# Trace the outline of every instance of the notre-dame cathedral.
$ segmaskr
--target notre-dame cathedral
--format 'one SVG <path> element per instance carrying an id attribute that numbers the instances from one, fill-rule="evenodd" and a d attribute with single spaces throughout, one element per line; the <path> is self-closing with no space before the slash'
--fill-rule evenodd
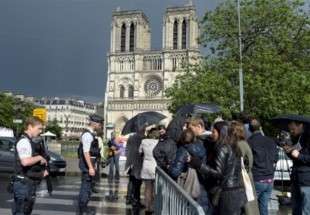
<path id="1" fill-rule="evenodd" d="M 105 112 L 106 124 L 114 127 L 116 131 L 120 131 L 126 121 L 134 116 L 138 113 L 146 111 L 157 111 L 162 113 L 168 117 L 171 115 L 168 111 L 169 100 L 165 96 L 165 90 L 172 85 L 175 79 L 184 70 L 183 66 L 187 63 L 193 64 L 198 62 L 200 54 L 198 42 L 199 33 L 198 22 L 195 8 L 191 3 L 184 6 L 172 7 L 167 8 L 163 17 L 162 36 L 162 50 L 156 51 L 151 49 L 151 31 L 149 21 L 147 17 L 142 11 L 136 10 L 122 11 L 119 9 L 113 12 L 112 17 L 110 50 L 108 54 L 108 71 L 106 95 L 105 101 L 106 105 Z"/>

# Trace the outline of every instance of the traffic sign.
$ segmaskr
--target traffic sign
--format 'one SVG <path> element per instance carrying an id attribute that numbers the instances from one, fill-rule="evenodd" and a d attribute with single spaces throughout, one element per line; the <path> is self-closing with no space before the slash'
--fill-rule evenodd
<path id="1" fill-rule="evenodd" d="M 44 122 L 48 121 L 47 120 L 47 109 L 43 108 L 35 108 L 33 111 L 33 116 L 35 116 L 39 118 Z"/>
<path id="2" fill-rule="evenodd" d="M 22 124 L 23 120 L 21 119 L 13 119 L 13 123 L 16 124 Z"/>

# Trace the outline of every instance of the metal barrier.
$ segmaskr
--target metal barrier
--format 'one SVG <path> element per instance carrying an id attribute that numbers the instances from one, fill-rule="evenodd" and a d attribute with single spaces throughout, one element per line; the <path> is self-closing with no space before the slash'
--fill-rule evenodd
<path id="1" fill-rule="evenodd" d="M 205 215 L 205 214 L 201 206 L 187 193 L 168 175 L 160 168 L 158 167 L 156 168 L 155 191 L 155 215 Z"/>

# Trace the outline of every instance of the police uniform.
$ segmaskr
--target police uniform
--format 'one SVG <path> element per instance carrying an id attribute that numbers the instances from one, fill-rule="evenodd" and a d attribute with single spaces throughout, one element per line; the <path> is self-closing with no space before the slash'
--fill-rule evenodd
<path id="1" fill-rule="evenodd" d="M 13 188 L 14 202 L 12 210 L 13 215 L 30 215 L 32 211 L 35 200 L 36 187 L 40 182 L 43 177 L 45 167 L 40 164 L 39 162 L 31 166 L 22 166 L 21 159 L 29 158 L 34 156 L 41 155 L 42 152 L 40 144 L 34 143 L 28 135 L 24 133 L 16 145 L 15 158 L 16 162 L 15 169 L 15 174 L 13 184 Z"/>
<path id="2" fill-rule="evenodd" d="M 92 190 L 92 183 L 93 177 L 89 175 L 89 168 L 85 159 L 84 154 L 88 152 L 90 155 L 93 166 L 95 169 L 96 159 L 96 158 L 100 156 L 100 151 L 97 138 L 96 139 L 95 133 L 91 128 L 87 128 L 82 134 L 80 140 L 80 144 L 78 150 L 79 163 L 79 167 L 81 171 L 82 176 L 81 180 L 81 184 L 79 196 L 79 210 L 80 214 L 81 214 L 88 211 L 87 205 L 90 199 L 91 194 Z M 90 116 L 90 120 L 95 122 L 102 123 L 103 119 L 101 117 L 99 118 L 93 118 L 93 116 Z"/>

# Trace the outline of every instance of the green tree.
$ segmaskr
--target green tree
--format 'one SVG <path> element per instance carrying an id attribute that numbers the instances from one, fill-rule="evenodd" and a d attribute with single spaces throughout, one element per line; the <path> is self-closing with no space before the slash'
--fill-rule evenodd
<path id="1" fill-rule="evenodd" d="M 19 129 L 22 129 L 22 125 L 14 124 L 13 121 L 15 119 L 20 119 L 24 122 L 26 118 L 32 115 L 32 112 L 35 107 L 36 106 L 31 103 L 25 102 L 15 98 L 11 96 L 7 96 L 4 94 L 0 94 L 0 126 L 11 128 L 16 131 L 18 129 L 19 133 L 21 130 Z"/>
<path id="2" fill-rule="evenodd" d="M 296 0 L 241 0 L 241 9 L 242 44 L 245 98 L 245 111 L 262 119 L 266 120 L 278 114 L 287 113 L 310 114 L 310 71 L 309 67 L 310 57 L 309 53 L 310 47 L 310 29 L 309 11 L 305 10 L 302 1 Z M 202 21 L 202 33 L 200 41 L 207 49 L 208 53 L 200 66 L 192 67 L 182 75 L 178 77 L 174 85 L 166 91 L 166 95 L 171 98 L 170 111 L 174 112 L 176 108 L 186 103 L 215 102 L 222 107 L 224 115 L 229 117 L 234 113 L 239 111 L 239 81 L 238 76 L 239 58 L 238 29 L 236 1 L 227 0 L 212 11 L 207 11 Z"/>
<path id="3" fill-rule="evenodd" d="M 48 122 L 48 123 L 45 130 L 48 131 L 49 131 L 55 134 L 58 139 L 61 138 L 62 133 L 62 129 L 59 125 L 56 119 L 52 120 L 54 121 Z"/>

